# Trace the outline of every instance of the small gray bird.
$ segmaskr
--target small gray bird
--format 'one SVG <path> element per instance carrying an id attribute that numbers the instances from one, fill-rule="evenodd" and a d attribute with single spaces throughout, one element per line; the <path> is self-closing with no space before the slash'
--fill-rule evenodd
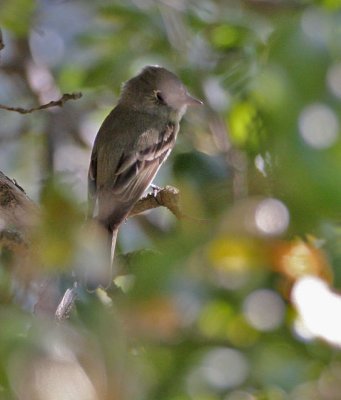
<path id="1" fill-rule="evenodd" d="M 96 137 L 92 152 L 88 176 L 88 188 L 89 216 L 96 218 L 105 229 L 108 236 L 108 256 L 110 253 L 110 265 L 106 271 L 93 276 L 88 280 L 87 284 L 91 289 L 101 286 L 106 289 L 112 281 L 112 267 L 118 228 L 128 215 L 132 208 L 152 182 L 160 167 L 167 158 L 175 144 L 180 121 L 185 112 L 188 105 L 198 105 L 203 103 L 190 95 L 184 85 L 177 76 L 163 67 L 155 66 L 147 66 L 136 76 L 128 81 L 124 85 L 117 105 L 105 119 Z"/>

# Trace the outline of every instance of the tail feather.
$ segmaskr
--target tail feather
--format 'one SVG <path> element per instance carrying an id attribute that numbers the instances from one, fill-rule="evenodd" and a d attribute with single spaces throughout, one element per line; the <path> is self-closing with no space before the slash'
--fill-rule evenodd
<path id="1" fill-rule="evenodd" d="M 96 269 L 92 270 L 90 274 L 88 271 L 85 281 L 86 289 L 91 292 L 97 289 L 97 288 L 108 289 L 112 283 L 114 271 L 114 258 L 117 236 L 118 230 L 116 229 L 112 231 L 109 227 L 107 230 L 107 235 L 106 254 L 104 258 L 106 261 L 104 265 L 98 265 Z"/>

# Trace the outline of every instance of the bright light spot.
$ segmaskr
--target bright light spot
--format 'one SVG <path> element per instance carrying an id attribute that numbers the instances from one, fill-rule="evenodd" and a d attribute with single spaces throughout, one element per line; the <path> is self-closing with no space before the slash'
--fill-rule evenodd
<path id="1" fill-rule="evenodd" d="M 131 274 L 127 274 L 129 275 L 121 275 L 117 276 L 114 280 L 114 282 L 117 287 L 117 288 L 121 289 L 123 293 L 128 293 L 133 287 L 135 283 L 135 276 Z"/>
<path id="2" fill-rule="evenodd" d="M 113 303 L 112 299 L 109 296 L 106 291 L 100 288 L 99 287 L 96 291 L 96 294 L 99 299 L 103 305 L 109 308 L 112 307 Z"/>
<path id="3" fill-rule="evenodd" d="M 326 266 L 323 254 L 320 250 L 311 245 L 304 242 L 300 240 L 298 240 L 284 251 L 280 257 L 280 269 L 289 277 L 294 280 L 300 277 L 308 275 L 316 275 L 323 269 L 329 268 Z"/>
<path id="4" fill-rule="evenodd" d="M 330 108 L 323 104 L 315 104 L 305 107 L 299 117 L 299 130 L 302 137 L 307 144 L 312 147 L 318 149 L 324 149 L 333 145 L 338 138 L 338 133 L 339 127 L 338 120 L 334 112 Z"/>
<path id="5" fill-rule="evenodd" d="M 260 202 L 256 209 L 255 214 L 255 220 L 256 226 L 263 234 L 270 235 L 278 235 L 282 233 L 287 229 L 289 222 L 289 214 L 288 210 L 284 204 L 278 200 L 273 198 L 269 198 Z"/>
<path id="6" fill-rule="evenodd" d="M 330 67 L 327 74 L 327 83 L 329 88 L 334 95 L 340 98 L 341 98 L 341 63 L 337 63 Z"/>
<path id="7" fill-rule="evenodd" d="M 264 289 L 255 291 L 246 298 L 244 302 L 244 313 L 247 320 L 253 327 L 261 331 L 270 331 L 276 329 L 282 322 L 284 317 L 285 307 L 283 301 L 278 294 L 271 290 Z"/>
<path id="8" fill-rule="evenodd" d="M 228 348 L 217 348 L 217 349 L 210 351 L 203 360 L 202 371 L 204 378 L 210 385 L 219 389 L 225 389 L 237 386 L 243 383 L 246 379 L 249 373 L 249 368 L 247 360 L 241 352 Z"/>
<path id="9" fill-rule="evenodd" d="M 307 327 L 301 319 L 299 316 L 294 322 L 293 326 L 293 330 L 296 335 L 297 336 L 304 341 L 308 341 L 307 342 L 314 340 L 314 336 L 311 331 L 309 331 Z"/>
<path id="10" fill-rule="evenodd" d="M 29 39 L 29 43 L 33 59 L 38 64 L 42 64 L 51 67 L 55 66 L 61 62 L 64 52 L 64 44 L 62 39 L 60 35 L 56 32 L 49 29 L 45 29 L 41 32 L 32 31 Z"/>
<path id="11" fill-rule="evenodd" d="M 255 160 L 254 160 L 256 168 L 264 175 L 262 176 L 267 176 L 266 172 L 266 168 L 265 161 L 262 155 L 258 154 L 255 158 Z"/>
<path id="12" fill-rule="evenodd" d="M 319 278 L 312 276 L 306 276 L 298 280 L 294 286 L 291 295 L 292 300 L 296 307 L 302 322 L 309 332 L 316 337 L 321 338 L 336 346 L 341 347 L 341 325 L 339 322 L 339 317 L 341 314 L 341 296 L 331 290 L 327 284 Z"/>

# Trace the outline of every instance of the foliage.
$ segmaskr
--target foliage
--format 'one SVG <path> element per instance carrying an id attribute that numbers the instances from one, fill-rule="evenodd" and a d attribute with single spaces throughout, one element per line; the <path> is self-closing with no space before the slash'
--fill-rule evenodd
<path id="1" fill-rule="evenodd" d="M 84 230 L 87 167 L 91 145 L 100 123 L 115 103 L 122 83 L 146 64 L 160 63 L 177 73 L 195 96 L 203 99 L 206 106 L 188 111 L 176 148 L 157 178 L 157 185 L 173 184 L 181 190 L 183 219 L 177 222 L 166 210 L 155 210 L 142 217 L 131 218 L 120 232 L 119 243 L 119 272 L 114 289 L 90 294 L 80 289 L 79 298 L 69 321 L 59 324 L 45 316 L 37 317 L 30 310 L 41 294 L 32 283 L 32 274 L 20 281 L 14 276 L 3 250 L 0 261 L 0 399 L 66 399 L 231 400 L 340 399 L 340 298 L 336 290 L 341 286 L 341 264 L 339 216 L 341 189 L 340 101 L 341 93 L 340 4 L 338 0 L 314 2 L 289 1 L 172 1 L 134 0 L 124 1 L 53 1 L 3 0 L 0 6 L 0 20 L 5 47 L 0 54 L 0 103 L 27 107 L 57 99 L 61 93 L 83 91 L 82 99 L 57 109 L 22 115 L 0 110 L 0 169 L 18 181 L 42 208 L 41 222 L 32 236 L 34 255 L 28 265 L 37 279 L 48 275 L 58 289 L 57 300 L 72 283 L 71 271 L 92 267 L 101 261 L 101 242 Z"/>

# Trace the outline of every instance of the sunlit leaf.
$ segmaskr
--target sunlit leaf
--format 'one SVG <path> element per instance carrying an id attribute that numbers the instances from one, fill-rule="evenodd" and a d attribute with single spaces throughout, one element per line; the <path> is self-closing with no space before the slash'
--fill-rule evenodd
<path id="1" fill-rule="evenodd" d="M 332 273 L 330 265 L 323 250 L 316 247 L 312 244 L 306 242 L 301 239 L 297 239 L 291 242 L 278 242 L 273 246 L 272 253 L 274 268 L 291 281 L 295 281 L 302 276 L 309 275 L 319 276 L 328 282 L 332 282 Z"/>
<path id="2" fill-rule="evenodd" d="M 203 309 L 200 314 L 200 317 L 198 322 L 199 328 L 202 334 L 211 338 L 217 338 L 226 339 L 228 334 L 228 328 L 234 314 L 233 307 L 226 302 L 220 301 L 213 301 L 215 302 L 208 303 Z"/>
<path id="3" fill-rule="evenodd" d="M 252 152 L 259 150 L 265 134 L 265 129 L 261 118 L 255 105 L 250 102 L 245 101 L 240 103 L 235 104 L 230 113 L 228 119 L 231 130 L 231 140 L 236 146 L 244 148 Z"/>

